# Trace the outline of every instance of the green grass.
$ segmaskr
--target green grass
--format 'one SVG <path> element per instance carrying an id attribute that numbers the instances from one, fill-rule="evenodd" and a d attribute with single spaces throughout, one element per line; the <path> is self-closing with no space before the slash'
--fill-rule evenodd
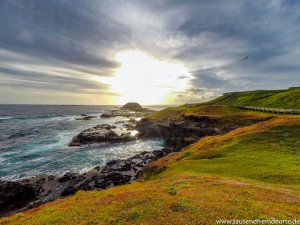
<path id="1" fill-rule="evenodd" d="M 203 115 L 208 116 L 223 116 L 230 115 L 244 111 L 241 110 L 231 106 L 221 105 L 208 105 L 210 106 L 204 105 L 181 105 L 183 106 L 175 107 L 170 107 L 155 113 L 151 114 L 148 118 L 153 121 L 165 121 L 178 119 L 183 116 L 193 115 L 197 115 L 199 116 Z"/>
<path id="2" fill-rule="evenodd" d="M 211 101 L 203 104 L 216 105 L 232 105 L 247 106 L 270 107 L 278 108 L 295 109 L 300 109 L 300 88 L 289 88 L 291 89 L 279 90 L 263 90 L 253 91 L 241 92 L 237 92 L 226 94 L 216 99 Z"/>
<path id="3" fill-rule="evenodd" d="M 215 106 L 211 107 L 203 106 L 183 106 L 179 109 L 167 111 L 173 116 L 190 115 L 209 115 L 216 119 L 223 120 L 222 124 L 240 124 L 245 126 L 234 130 L 222 135 L 205 137 L 178 153 L 174 153 L 149 164 L 139 182 L 107 189 L 103 191 L 79 191 L 73 196 L 51 202 L 34 209 L 5 218 L 0 219 L 0 225 L 75 225 L 153 224 L 191 224 L 215 224 L 216 219 L 294 219 L 300 216 L 300 116 L 278 116 L 270 119 L 267 114 L 253 112 L 242 112 L 229 106 Z M 258 118 L 264 118 L 262 122 L 252 124 Z M 152 118 L 158 120 L 161 115 Z M 247 126 L 250 120 L 252 125 Z"/>
<path id="4" fill-rule="evenodd" d="M 151 121 L 158 123 L 165 123 L 169 121 L 179 121 L 185 117 L 190 116 L 201 117 L 205 117 L 209 118 L 212 122 L 205 128 L 218 128 L 224 131 L 231 130 L 240 127 L 246 126 L 260 122 L 274 117 L 274 115 L 267 113 L 251 111 L 242 110 L 232 106 L 220 105 L 184 105 L 177 107 L 171 108 L 167 108 L 158 112 L 154 113 L 147 118 Z"/>
<path id="5" fill-rule="evenodd" d="M 157 175 L 152 176 L 152 179 L 173 176 L 171 175 L 190 173 L 195 174 L 216 175 L 224 177 L 242 178 L 277 184 L 300 185 L 300 121 L 299 117 L 290 117 L 280 118 L 274 118 L 274 119 L 230 132 L 222 136 L 208 137 L 201 140 L 175 156 L 170 156 L 166 164 L 162 163 L 165 169 Z M 158 168 L 162 167 L 159 163 L 167 159 L 161 159 L 151 165 L 153 167 L 159 164 Z"/>
<path id="6" fill-rule="evenodd" d="M 167 178 L 144 182 L 138 182 L 128 185 L 121 186 L 102 191 L 79 191 L 75 195 L 62 200 L 58 200 L 28 211 L 23 213 L 19 213 L 7 218 L 0 219 L 0 225 L 64 225 L 68 224 L 85 225 L 92 225 L 141 224 L 150 225 L 155 224 L 159 225 L 172 224 L 189 225 L 204 224 L 208 225 L 215 224 L 215 219 L 257 219 L 255 218 L 268 219 L 272 218 L 281 219 L 296 219 L 300 212 L 299 204 L 300 200 L 298 192 L 291 189 L 284 189 L 271 186 L 265 186 L 210 176 L 180 175 L 178 175 Z"/>

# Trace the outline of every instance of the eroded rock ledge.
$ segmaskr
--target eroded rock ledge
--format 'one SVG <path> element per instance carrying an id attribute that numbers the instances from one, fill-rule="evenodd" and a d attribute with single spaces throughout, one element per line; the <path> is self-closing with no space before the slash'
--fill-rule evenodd
<path id="1" fill-rule="evenodd" d="M 122 160 L 115 160 L 108 162 L 105 166 L 97 167 L 90 171 L 82 174 L 74 173 L 67 173 L 60 177 L 48 175 L 42 175 L 35 177 L 18 181 L 0 181 L 0 216 L 4 216 L 36 207 L 41 204 L 73 194 L 79 190 L 84 190 L 103 189 L 118 185 L 127 184 L 135 180 L 142 169 L 150 162 L 158 159 L 168 154 L 174 150 L 171 148 L 163 148 L 163 149 L 150 152 L 142 152 L 128 159 Z"/>
<path id="2" fill-rule="evenodd" d="M 96 126 L 92 128 L 87 129 L 83 131 L 79 134 L 73 138 L 69 146 L 80 146 L 85 144 L 100 143 L 104 142 L 113 143 L 126 142 L 136 140 L 136 136 L 129 130 L 125 128 L 118 128 L 115 126 L 113 126 L 105 124 L 101 124 Z"/>
<path id="3" fill-rule="evenodd" d="M 15 182 L 13 181 L 0 181 L 0 215 L 6 215 L 32 208 L 46 202 L 72 194 L 79 190 L 103 189 L 117 185 L 126 184 L 136 180 L 142 168 L 150 162 L 158 159 L 174 151 L 179 151 L 188 145 L 193 143 L 203 136 L 221 134 L 242 126 L 233 120 L 229 123 L 225 123 L 217 118 L 205 116 L 184 115 L 177 119 L 170 121 L 153 121 L 149 119 L 143 119 L 139 121 L 131 121 L 131 126 L 140 131 L 136 138 L 150 138 L 159 137 L 164 139 L 165 148 L 151 152 L 143 152 L 125 160 L 115 160 L 108 162 L 104 167 L 96 167 L 92 170 L 84 174 L 68 173 L 60 177 L 44 175 Z M 119 140 L 119 136 L 111 132 L 114 128 L 108 125 L 102 125 L 84 131 L 73 139 L 73 145 L 83 144 L 82 137 L 89 137 L 91 142 L 103 141 L 103 137 L 110 138 L 112 142 Z M 253 119 L 248 123 L 254 123 L 269 119 L 270 118 L 261 118 Z M 96 136 L 92 134 L 97 129 Z"/>
<path id="4" fill-rule="evenodd" d="M 142 119 L 136 124 L 135 129 L 139 131 L 139 138 L 150 138 L 159 137 L 163 139 L 165 147 L 172 147 L 176 151 L 180 151 L 185 147 L 197 141 L 202 137 L 210 135 L 219 135 L 243 126 L 245 126 L 264 121 L 269 119 L 272 117 L 258 117 L 242 123 L 231 118 L 230 119 L 198 115 L 197 116 L 191 115 L 182 115 L 181 117 L 174 120 L 158 120 L 154 121 L 150 119 L 146 118 Z M 230 120 L 230 122 L 226 121 Z"/>

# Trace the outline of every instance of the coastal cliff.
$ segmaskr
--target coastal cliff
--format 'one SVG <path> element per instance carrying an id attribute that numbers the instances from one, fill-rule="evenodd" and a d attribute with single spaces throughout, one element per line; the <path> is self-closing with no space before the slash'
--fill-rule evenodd
<path id="1" fill-rule="evenodd" d="M 168 221 L 172 224 L 186 224 L 187 220 L 196 223 L 199 216 L 199 212 L 203 212 L 203 221 L 207 224 L 213 224 L 217 214 L 221 218 L 254 217 L 278 217 L 288 219 L 294 219 L 300 213 L 299 208 L 300 200 L 297 188 L 299 184 L 299 148 L 300 116 L 275 115 L 261 112 L 247 111 L 228 105 L 194 104 L 172 108 L 168 108 L 151 114 L 145 118 L 134 122 L 134 127 L 138 132 L 137 139 L 160 138 L 164 140 L 164 148 L 150 153 L 143 153 L 126 160 L 118 160 L 107 163 L 104 167 L 95 169 L 82 177 L 72 174 L 67 174 L 62 177 L 53 179 L 66 185 L 60 196 L 75 195 L 40 207 L 36 210 L 30 211 L 5 218 L 0 221 L 6 224 L 37 224 L 41 221 L 60 224 L 76 223 L 107 224 L 137 224 L 141 223 L 150 224 L 154 221 L 158 224 L 164 224 Z M 27 190 L 29 203 L 33 198 L 31 188 L 21 186 L 20 191 Z M 69 217 L 74 212 L 80 212 L 81 217 L 77 219 Z M 51 210 L 50 217 L 44 218 L 50 206 Z M 102 191 L 84 191 L 96 189 L 100 190 L 110 188 Z M 131 184 L 118 187 L 112 187 L 127 183 Z M 170 215 L 167 221 L 165 215 Z M 96 212 L 91 216 L 90 211 Z M 10 182 L 7 186 L 12 187 Z"/>

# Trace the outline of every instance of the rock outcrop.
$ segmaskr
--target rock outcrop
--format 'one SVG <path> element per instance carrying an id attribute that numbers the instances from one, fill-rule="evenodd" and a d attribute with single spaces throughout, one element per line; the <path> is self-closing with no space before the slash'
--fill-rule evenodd
<path id="1" fill-rule="evenodd" d="M 37 195 L 35 190 L 33 186 L 19 182 L 7 181 L 0 181 L 0 215 L 7 214 L 5 213 L 13 212 L 16 210 L 21 209 L 37 199 Z"/>
<path id="2" fill-rule="evenodd" d="M 103 118 L 120 117 L 128 117 L 126 118 L 135 117 L 146 117 L 153 113 L 155 111 L 150 110 L 144 111 L 137 111 L 119 110 L 110 110 L 104 113 L 99 117 Z"/>
<path id="3" fill-rule="evenodd" d="M 51 201 L 55 199 L 67 196 L 73 194 L 79 190 L 83 190 L 104 189 L 110 187 L 129 183 L 135 180 L 140 172 L 148 163 L 168 154 L 174 150 L 170 148 L 163 148 L 163 149 L 150 152 L 142 152 L 128 159 L 122 160 L 114 160 L 107 163 L 102 167 L 96 167 L 92 170 L 83 174 L 73 173 L 67 173 L 60 177 L 56 177 L 47 175 L 43 175 L 18 181 L 0 181 L 0 216 L 4 216 L 7 215 L 35 207 L 43 203 Z"/>
<path id="4" fill-rule="evenodd" d="M 83 131 L 79 134 L 73 138 L 69 146 L 79 146 L 85 144 L 99 143 L 106 142 L 112 143 L 125 142 L 136 140 L 136 136 L 130 131 L 128 129 L 122 128 L 117 128 L 117 127 L 105 124 L 101 124 L 101 125 L 96 126 Z"/>
<path id="5" fill-rule="evenodd" d="M 129 102 L 131 103 L 127 103 L 119 109 L 123 110 L 136 111 L 143 111 L 144 109 L 140 104 L 133 102 Z"/>
<path id="6" fill-rule="evenodd" d="M 225 132 L 220 129 L 215 129 L 216 120 L 206 116 L 194 117 L 188 116 L 184 116 L 179 119 L 175 121 L 158 121 L 154 122 L 150 120 L 145 118 L 138 122 L 135 128 L 140 132 L 139 138 L 152 138 L 159 137 L 164 139 L 164 145 L 167 147 L 171 147 L 176 150 L 180 150 L 185 147 L 193 143 L 203 136 L 219 134 Z"/>
<path id="7" fill-rule="evenodd" d="M 82 114 L 81 117 L 78 117 L 74 119 L 76 120 L 90 120 L 95 118 L 98 116 L 93 116 Z"/>
<path id="8" fill-rule="evenodd" d="M 202 137 L 209 135 L 219 135 L 242 125 L 233 120 L 226 124 L 226 119 L 221 120 L 217 117 L 201 115 L 182 115 L 181 117 L 171 120 L 161 120 L 144 118 L 139 121 L 131 119 L 126 122 L 121 121 L 125 127 L 121 128 L 105 124 L 100 125 L 86 130 L 74 137 L 70 145 L 73 146 L 98 142 L 108 142 L 112 143 L 129 141 L 138 138 L 156 138 L 158 137 L 163 139 L 165 148 L 151 152 L 142 152 L 128 159 L 122 160 L 114 160 L 107 163 L 102 167 L 96 167 L 92 170 L 82 174 L 72 173 L 68 173 L 60 177 L 44 175 L 16 182 L 10 181 L 0 181 L 0 216 L 35 207 L 40 204 L 49 201 L 72 194 L 79 190 L 103 189 L 117 185 L 130 183 L 136 179 L 142 169 L 150 162 L 166 155 L 174 151 L 179 151 L 188 145 L 193 143 Z M 126 112 L 129 118 L 134 117 L 129 110 L 118 110 L 112 111 L 114 116 L 121 112 Z M 249 122 L 260 122 L 268 117 L 258 118 Z M 132 135 L 132 132 L 137 130 L 139 135 Z M 139 114 L 144 112 L 135 112 Z"/>
<path id="9" fill-rule="evenodd" d="M 125 117 L 145 117 L 156 111 L 154 111 L 146 108 L 143 108 L 140 104 L 132 102 L 130 103 L 128 103 L 116 110 L 110 110 L 106 112 L 101 115 L 102 118 L 108 118 L 120 116 Z"/>

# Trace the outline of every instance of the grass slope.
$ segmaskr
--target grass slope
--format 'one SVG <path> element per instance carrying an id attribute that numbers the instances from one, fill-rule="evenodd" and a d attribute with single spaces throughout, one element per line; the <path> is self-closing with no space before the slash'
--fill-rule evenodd
<path id="1" fill-rule="evenodd" d="M 300 117 L 283 116 L 246 127 L 240 128 L 223 135 L 203 138 L 179 153 L 170 155 L 150 164 L 146 170 L 143 177 L 145 181 L 112 188 L 102 191 L 80 191 L 76 195 L 49 203 L 34 209 L 5 218 L 0 220 L 0 225 L 25 224 L 35 225 L 40 224 L 46 225 L 75 224 L 81 225 L 112 224 L 215 224 L 215 219 L 254 219 L 258 218 L 295 219 L 300 215 L 300 179 L 300 155 L 299 150 Z"/>
<path id="2" fill-rule="evenodd" d="M 256 91 L 238 92 L 231 93 L 227 94 L 209 102 L 203 104 L 208 104 L 217 105 L 215 104 L 228 105 L 251 106 L 266 107 L 298 109 L 300 109 L 300 87 L 298 88 L 293 88 L 282 90 L 260 90 Z"/>
<path id="3" fill-rule="evenodd" d="M 224 177 L 240 178 L 277 184 L 300 185 L 300 117 L 276 117 L 276 118 L 249 126 L 237 129 L 220 136 L 209 136 L 202 139 L 196 143 L 191 145 L 183 151 L 177 154 L 170 155 L 152 163 L 148 168 L 149 173 L 155 174 L 155 170 L 161 171 L 165 168 L 168 168 L 157 177 L 168 177 L 180 173 L 187 173 L 207 175 L 216 175 Z M 145 173 L 144 177 L 149 177 L 149 174 Z"/>
<path id="4" fill-rule="evenodd" d="M 300 201 L 299 194 L 293 190 L 282 189 L 270 186 L 264 186 L 214 177 L 196 176 L 186 176 L 178 175 L 175 177 L 145 182 L 139 182 L 128 185 L 121 186 L 102 191 L 78 192 L 73 196 L 63 200 L 57 200 L 42 206 L 36 209 L 30 210 L 24 213 L 19 213 L 6 219 L 1 220 L 0 224 L 3 225 L 13 224 L 17 225 L 75 225 L 129 224 L 127 225 L 138 224 L 156 225 L 175 224 L 189 225 L 196 224 L 215 224 L 215 219 L 245 218 L 249 219 L 264 218 L 296 218 L 300 211 L 299 205 Z"/>
<path id="5" fill-rule="evenodd" d="M 225 105 L 205 105 L 192 104 L 176 107 L 171 107 L 152 114 L 147 118 L 151 121 L 160 123 L 165 123 L 171 121 L 178 121 L 182 118 L 187 116 L 204 117 L 208 117 L 214 121 L 214 124 L 211 124 L 211 126 L 216 127 L 223 130 L 231 130 L 239 127 L 246 126 L 262 121 L 267 120 L 273 117 L 273 115 L 269 113 L 265 113 L 253 111 L 248 111 L 239 109 L 233 106 Z"/>
<path id="6" fill-rule="evenodd" d="M 177 107 L 169 107 L 160 111 L 154 113 L 148 117 L 150 120 L 155 121 L 160 121 L 173 120 L 178 119 L 183 116 L 193 115 L 197 115 L 199 116 L 203 115 L 208 116 L 223 116 L 230 115 L 242 112 L 243 111 L 231 106 L 221 105 L 203 105 L 191 104 L 189 105 L 184 105 Z"/>

